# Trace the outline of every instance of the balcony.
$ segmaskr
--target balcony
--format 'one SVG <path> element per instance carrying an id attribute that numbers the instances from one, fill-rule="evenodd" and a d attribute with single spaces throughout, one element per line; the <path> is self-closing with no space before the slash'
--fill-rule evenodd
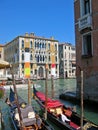
<path id="1" fill-rule="evenodd" d="M 92 28 L 92 18 L 91 14 L 87 14 L 87 15 L 82 16 L 84 17 L 79 18 L 79 31 L 83 31 L 81 30 L 88 28 Z"/>

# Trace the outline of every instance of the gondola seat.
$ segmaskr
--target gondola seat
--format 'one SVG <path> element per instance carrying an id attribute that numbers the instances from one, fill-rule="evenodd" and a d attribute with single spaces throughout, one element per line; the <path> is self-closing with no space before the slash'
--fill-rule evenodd
<path id="1" fill-rule="evenodd" d="M 22 107 L 21 109 L 22 121 L 24 126 L 29 126 L 35 124 L 36 122 L 35 114 L 33 110 L 32 106 L 25 106 L 27 107 L 23 109 Z"/>

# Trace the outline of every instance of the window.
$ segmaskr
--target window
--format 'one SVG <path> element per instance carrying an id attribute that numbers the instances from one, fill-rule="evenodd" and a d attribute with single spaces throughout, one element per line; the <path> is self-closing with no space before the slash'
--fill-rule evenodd
<path id="1" fill-rule="evenodd" d="M 33 46 L 32 41 L 30 41 L 30 48 L 34 47 Z"/>
<path id="2" fill-rule="evenodd" d="M 22 69 L 24 69 L 24 64 L 22 64 Z"/>
<path id="3" fill-rule="evenodd" d="M 22 54 L 22 60 L 24 60 L 24 54 Z"/>
<path id="4" fill-rule="evenodd" d="M 30 64 L 30 68 L 32 69 L 33 68 L 33 64 Z"/>
<path id="5" fill-rule="evenodd" d="M 92 56 L 92 47 L 91 38 L 91 34 L 90 33 L 88 34 L 83 36 L 83 52 L 82 50 L 83 56 Z"/>
<path id="6" fill-rule="evenodd" d="M 31 53 L 30 58 L 30 60 L 33 60 L 33 57 Z"/>
<path id="7" fill-rule="evenodd" d="M 84 14 L 86 14 L 90 13 L 90 0 L 84 0 Z"/>
<path id="8" fill-rule="evenodd" d="M 25 52 L 29 52 L 31 50 L 29 48 L 25 48 Z"/>
<path id="9" fill-rule="evenodd" d="M 44 48 L 44 42 L 42 45 L 42 48 Z"/>
<path id="10" fill-rule="evenodd" d="M 48 57 L 49 59 L 50 62 L 50 56 Z"/>
<path id="11" fill-rule="evenodd" d="M 81 1 L 80 4 L 81 12 L 81 16 L 83 16 L 87 14 L 91 13 L 91 0 L 79 0 Z"/>
<path id="12" fill-rule="evenodd" d="M 57 56 L 55 56 L 55 59 L 57 63 Z"/>
<path id="13" fill-rule="evenodd" d="M 66 51 L 65 53 L 65 60 L 66 58 Z"/>
<path id="14" fill-rule="evenodd" d="M 22 48 L 24 48 L 24 40 L 22 40 Z"/>
<path id="15" fill-rule="evenodd" d="M 1 50 L 0 52 L 0 59 L 1 57 Z"/>
<path id="16" fill-rule="evenodd" d="M 43 63 L 45 59 L 45 58 L 43 55 Z"/>
<path id="17" fill-rule="evenodd" d="M 35 70 L 35 76 L 37 74 L 37 70 Z"/>
<path id="18" fill-rule="evenodd" d="M 22 71 L 23 76 L 24 75 L 24 71 Z"/>
<path id="19" fill-rule="evenodd" d="M 37 47 L 37 43 L 35 41 L 35 49 Z"/>
<path id="20" fill-rule="evenodd" d="M 50 42 L 48 45 L 48 49 L 50 49 Z"/>
<path id="21" fill-rule="evenodd" d="M 40 56 L 40 61 L 42 61 L 42 56 Z"/>
<path id="22" fill-rule="evenodd" d="M 57 52 L 57 44 L 55 44 L 55 49 Z"/>
<path id="23" fill-rule="evenodd" d="M 37 46 L 39 49 L 39 43 L 38 41 Z"/>

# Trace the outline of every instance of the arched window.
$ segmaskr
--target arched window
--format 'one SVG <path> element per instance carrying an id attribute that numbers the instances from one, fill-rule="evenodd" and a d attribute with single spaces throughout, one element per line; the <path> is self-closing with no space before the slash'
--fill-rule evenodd
<path id="1" fill-rule="evenodd" d="M 34 47 L 33 46 L 32 41 L 30 41 L 30 48 Z"/>
<path id="2" fill-rule="evenodd" d="M 49 62 L 50 60 L 50 55 L 49 57 Z"/>
<path id="3" fill-rule="evenodd" d="M 41 48 L 41 42 L 40 44 L 40 50 Z"/>
<path id="4" fill-rule="evenodd" d="M 57 44 L 55 44 L 55 50 L 57 50 Z"/>
<path id="5" fill-rule="evenodd" d="M 42 48 L 44 48 L 44 42 L 42 45 Z"/>
<path id="6" fill-rule="evenodd" d="M 30 60 L 33 60 L 33 57 L 31 53 L 30 58 Z"/>
<path id="7" fill-rule="evenodd" d="M 48 45 L 48 49 L 50 49 L 50 42 Z"/>
<path id="8" fill-rule="evenodd" d="M 43 55 L 43 63 L 45 59 L 45 58 Z"/>
<path id="9" fill-rule="evenodd" d="M 42 61 L 42 56 L 40 56 L 40 61 Z"/>
<path id="10" fill-rule="evenodd" d="M 39 41 L 37 44 L 37 48 L 39 48 Z"/>
<path id="11" fill-rule="evenodd" d="M 22 48 L 24 48 L 24 40 L 22 40 Z"/>
<path id="12" fill-rule="evenodd" d="M 33 64 L 30 64 L 30 68 L 32 69 L 33 68 Z"/>
<path id="13" fill-rule="evenodd" d="M 44 46 L 46 49 L 46 42 Z"/>
<path id="14" fill-rule="evenodd" d="M 37 47 L 37 43 L 35 41 L 35 49 Z"/>
<path id="15" fill-rule="evenodd" d="M 22 64 L 22 69 L 24 69 L 24 64 Z"/>
<path id="16" fill-rule="evenodd" d="M 22 54 L 22 60 L 24 60 L 24 54 Z"/>
<path id="17" fill-rule="evenodd" d="M 57 56 L 55 56 L 55 59 L 57 63 Z"/>
<path id="18" fill-rule="evenodd" d="M 39 56 L 37 56 L 37 62 L 39 62 Z"/>

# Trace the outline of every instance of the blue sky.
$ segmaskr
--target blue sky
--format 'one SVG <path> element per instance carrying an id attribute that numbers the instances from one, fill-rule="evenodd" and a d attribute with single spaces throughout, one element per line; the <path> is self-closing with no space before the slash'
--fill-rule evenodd
<path id="1" fill-rule="evenodd" d="M 0 43 L 5 43 L 10 41 L 14 39 L 16 36 L 23 35 L 27 32 L 29 33 L 34 32 L 36 36 L 43 36 L 47 38 L 49 38 L 52 36 L 57 40 L 60 42 L 68 42 L 74 44 L 75 44 L 74 22 L 74 0 L 0 0 Z"/>

